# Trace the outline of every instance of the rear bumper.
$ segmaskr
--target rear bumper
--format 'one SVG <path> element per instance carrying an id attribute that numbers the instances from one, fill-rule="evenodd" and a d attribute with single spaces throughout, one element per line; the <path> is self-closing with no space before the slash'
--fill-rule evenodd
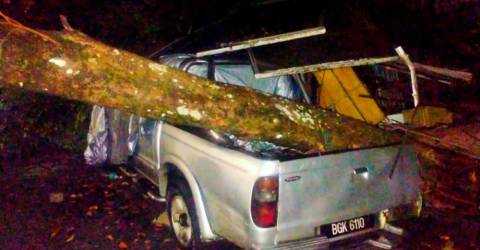
<path id="1" fill-rule="evenodd" d="M 281 243 L 275 246 L 254 247 L 254 249 L 314 249 L 327 249 L 333 246 L 343 246 L 346 244 L 350 244 L 354 241 L 359 243 L 374 236 L 378 229 L 370 229 L 360 232 L 354 233 L 347 235 L 330 239 L 324 236 L 310 238 L 299 240 Z M 343 244 L 334 244 L 340 242 Z"/>
<path id="2" fill-rule="evenodd" d="M 334 249 L 391 249 L 399 246 L 402 242 L 403 237 L 378 229 L 371 229 L 360 232 L 354 233 L 348 235 L 329 239 L 323 236 L 288 242 L 281 243 L 275 246 L 252 246 L 252 249 L 266 249 L 271 250 L 296 249 L 301 250 Z M 369 241 L 374 241 L 379 238 L 388 239 L 389 244 L 382 244 L 385 246 L 391 245 L 386 248 L 373 246 Z"/>
<path id="3" fill-rule="evenodd" d="M 253 249 L 348 249 L 352 248 L 359 249 L 363 249 L 362 246 L 367 246 L 367 249 L 382 249 L 372 247 L 372 241 L 375 242 L 378 238 L 388 239 L 390 243 L 384 244 L 380 243 L 380 245 L 387 246 L 389 244 L 393 245 L 388 249 L 393 248 L 401 244 L 403 237 L 405 234 L 404 230 L 391 225 L 386 217 L 386 210 L 379 213 L 373 228 L 336 237 L 328 238 L 324 235 L 283 242 L 278 242 L 273 245 L 271 244 L 251 244 L 250 248 Z"/>

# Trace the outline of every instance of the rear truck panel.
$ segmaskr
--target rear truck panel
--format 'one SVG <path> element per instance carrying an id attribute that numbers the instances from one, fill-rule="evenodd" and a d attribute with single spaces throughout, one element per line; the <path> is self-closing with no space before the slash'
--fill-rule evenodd
<path id="1" fill-rule="evenodd" d="M 405 146 L 399 159 L 398 164 L 391 179 L 388 177 L 400 145 L 390 146 L 323 155 L 317 157 L 294 160 L 280 163 L 279 170 L 279 193 L 276 243 L 318 236 L 326 236 L 325 225 L 367 215 L 373 215 L 377 216 L 379 212 L 385 209 L 415 202 L 419 191 L 420 181 L 418 169 L 418 162 L 411 146 Z"/>

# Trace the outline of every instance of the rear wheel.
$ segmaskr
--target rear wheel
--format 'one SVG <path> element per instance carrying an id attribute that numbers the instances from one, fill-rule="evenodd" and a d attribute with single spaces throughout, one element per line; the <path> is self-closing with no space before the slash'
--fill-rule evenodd
<path id="1" fill-rule="evenodd" d="M 199 227 L 193 197 L 187 183 L 183 180 L 173 180 L 173 183 L 169 185 L 167 196 L 167 205 L 170 224 L 177 242 L 182 249 L 199 249 L 201 245 Z"/>

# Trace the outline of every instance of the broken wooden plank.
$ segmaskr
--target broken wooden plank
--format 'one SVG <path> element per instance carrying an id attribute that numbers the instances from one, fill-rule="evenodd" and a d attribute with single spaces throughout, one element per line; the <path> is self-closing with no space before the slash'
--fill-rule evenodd
<path id="1" fill-rule="evenodd" d="M 321 63 L 317 64 L 302 66 L 281 69 L 273 70 L 255 74 L 255 78 L 259 79 L 262 78 L 267 78 L 277 76 L 305 73 L 328 69 L 332 69 L 345 67 L 349 67 L 369 65 L 391 62 L 398 61 L 400 58 L 397 56 L 390 56 L 392 57 L 372 58 L 365 58 L 353 60 L 347 60 Z"/>
<path id="2" fill-rule="evenodd" d="M 448 68 L 442 68 L 423 64 L 415 62 L 414 65 L 416 69 L 420 72 L 430 72 L 430 73 L 439 75 L 455 79 L 464 81 L 469 83 L 472 81 L 473 77 L 472 73 L 463 71 L 447 69 Z"/>
<path id="3" fill-rule="evenodd" d="M 418 76 L 427 80 L 436 80 L 443 83 L 447 84 L 451 84 L 452 81 L 459 81 L 467 83 L 471 83 L 473 79 L 473 74 L 469 72 L 437 67 L 416 62 L 412 62 L 417 72 L 417 76 Z M 403 73 L 407 73 L 408 70 L 404 64 L 393 63 L 385 66 L 385 68 L 392 70 L 396 70 Z"/>
<path id="4" fill-rule="evenodd" d="M 409 57 L 409 55 L 405 53 L 405 52 L 401 46 L 398 46 L 395 50 L 402 61 L 404 62 L 407 67 L 409 71 L 410 78 L 411 84 L 412 94 L 414 105 L 416 108 L 418 105 L 420 100 L 419 96 L 416 73 L 415 68 L 412 62 Z"/>
<path id="5" fill-rule="evenodd" d="M 267 45 L 288 41 L 304 38 L 320 35 L 326 33 L 326 27 L 317 27 L 313 28 L 297 31 L 281 34 L 265 37 L 248 40 L 234 43 L 229 43 L 224 47 L 195 53 L 197 57 L 201 57 L 221 54 L 240 50 L 262 46 Z"/>

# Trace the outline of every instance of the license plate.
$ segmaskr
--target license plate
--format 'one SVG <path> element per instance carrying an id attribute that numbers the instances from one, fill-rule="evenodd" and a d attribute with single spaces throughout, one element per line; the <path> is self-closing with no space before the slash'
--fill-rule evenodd
<path id="1" fill-rule="evenodd" d="M 374 216 L 372 215 L 366 215 L 368 216 L 363 216 L 346 220 L 341 221 L 325 225 L 320 226 L 320 233 L 327 236 L 329 238 L 336 237 L 341 235 L 345 235 L 351 233 L 364 230 L 373 227 L 375 223 Z"/>

